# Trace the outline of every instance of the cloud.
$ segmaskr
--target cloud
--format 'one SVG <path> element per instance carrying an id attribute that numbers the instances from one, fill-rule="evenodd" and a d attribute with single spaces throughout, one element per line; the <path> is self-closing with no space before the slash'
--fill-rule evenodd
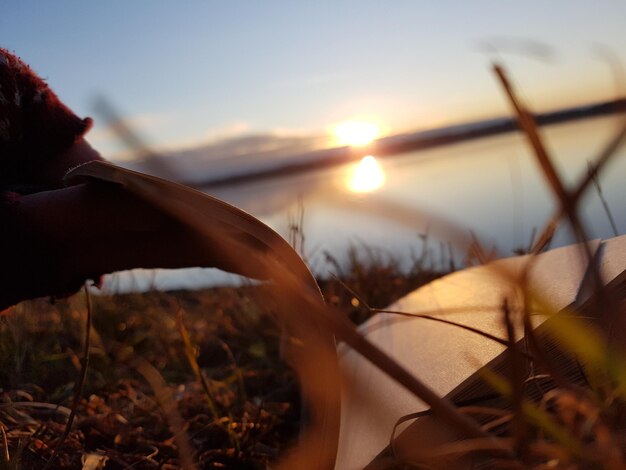
<path id="1" fill-rule="evenodd" d="M 159 147 L 159 151 L 165 153 L 179 153 L 183 151 L 190 150 L 212 145 L 217 142 L 235 138 L 244 135 L 250 131 L 250 124 L 244 121 L 236 121 L 217 128 L 212 128 L 208 130 L 203 134 L 189 138 L 176 139 L 170 140 L 165 144 Z"/>
<path id="2" fill-rule="evenodd" d="M 227 135 L 228 131 L 234 136 L 219 139 L 205 144 L 192 147 L 185 146 L 177 148 L 169 145 L 167 149 L 154 149 L 159 152 L 160 158 L 150 158 L 139 160 L 120 159 L 115 161 L 131 168 L 155 175 L 190 183 L 199 183 L 235 174 L 256 170 L 309 153 L 324 146 L 327 142 L 326 135 L 302 134 L 283 129 L 272 132 L 236 135 L 248 127 L 241 124 L 226 127 L 216 131 L 214 135 Z"/>
<path id="3" fill-rule="evenodd" d="M 195 147 L 160 153 L 161 157 L 138 160 L 126 159 L 115 162 L 129 168 L 176 181 L 180 181 L 201 188 L 205 182 L 234 175 L 270 169 L 290 160 L 308 159 L 314 150 L 320 148 L 320 143 L 326 143 L 328 137 L 296 133 L 294 130 L 281 129 L 275 132 L 238 135 L 217 140 L 213 142 Z M 273 183 L 256 186 L 242 186 L 214 188 L 209 192 L 258 216 L 267 215 L 284 210 L 295 200 L 315 190 L 324 181 L 308 178 L 300 178 L 297 184 L 288 185 L 279 191 L 272 190 Z M 234 125 L 225 127 L 213 135 L 227 135 L 229 128 L 232 134 L 243 130 L 247 127 Z"/>
<path id="4" fill-rule="evenodd" d="M 197 164 L 205 164 L 214 168 L 227 166 L 231 167 L 235 165 L 239 166 L 245 163 L 277 161 L 319 148 L 321 142 L 327 139 L 314 135 L 289 134 L 283 131 L 240 135 L 219 140 L 193 148 L 172 152 L 171 156 L 179 161 L 191 161 Z"/>
<path id="5" fill-rule="evenodd" d="M 210 140 L 215 141 L 223 140 L 235 137 L 243 134 L 250 131 L 250 126 L 248 122 L 242 121 L 237 121 L 230 124 L 220 128 L 214 129 L 209 130 L 206 135 Z"/>

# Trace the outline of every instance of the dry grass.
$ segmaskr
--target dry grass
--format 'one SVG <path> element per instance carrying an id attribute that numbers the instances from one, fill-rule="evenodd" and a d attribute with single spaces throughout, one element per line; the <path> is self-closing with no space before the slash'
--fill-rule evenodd
<path id="1" fill-rule="evenodd" d="M 299 395 L 295 376 L 278 356 L 279 330 L 267 311 L 263 311 L 254 300 L 258 293 L 242 289 L 218 289 L 201 292 L 159 293 L 110 297 L 95 297 L 90 368 L 78 408 L 77 421 L 50 468 L 80 468 L 83 453 L 101 451 L 110 457 L 106 468 L 179 468 L 181 464 L 177 450 L 180 446 L 159 403 L 161 390 L 152 390 L 150 379 L 138 364 L 152 364 L 152 373 L 161 377 L 173 399 L 194 452 L 191 456 L 203 468 L 221 467 L 264 468 L 266 462 L 275 460 L 281 451 L 295 443 L 299 428 Z M 51 306 L 42 301 L 23 304 L 20 311 L 4 317 L 0 330 L 3 345 L 1 383 L 6 384 L 1 395 L 0 421 L 6 431 L 10 468 L 41 468 L 64 430 L 71 406 L 74 383 L 81 369 L 77 353 L 82 347 L 80 333 L 84 331 L 83 300 L 80 296 Z M 187 337 L 184 342 L 177 327 L 175 312 L 184 309 Z M 189 349 L 205 380 L 198 382 L 188 359 Z"/>
<path id="2" fill-rule="evenodd" d="M 392 436 L 390 446 L 368 469 L 431 468 L 587 468 L 626 468 L 626 351 L 623 340 L 626 336 L 624 289 L 623 280 L 608 286 L 602 284 L 589 249 L 580 254 L 590 262 L 594 292 L 588 302 L 559 312 L 554 311 L 541 292 L 528 290 L 524 275 L 514 279 L 504 272 L 498 273 L 508 282 L 513 281 L 523 301 L 521 307 L 513 310 L 504 298 L 501 311 L 507 337 L 490 339 L 508 345 L 503 360 L 493 365 L 498 371 L 485 367 L 477 372 L 482 380 L 483 396 L 465 403 L 456 401 L 458 411 L 474 418 L 488 436 L 471 437 L 449 428 L 456 437 L 438 445 L 425 447 L 412 436 L 420 436 L 419 430 L 435 429 L 447 423 L 441 419 L 429 420 L 433 410 L 403 417 L 398 424 L 420 418 L 409 431 L 397 438 Z M 556 212 L 542 231 L 531 251 L 539 254 L 547 245 L 560 221 L 564 220 L 580 241 L 588 240 L 585 229 L 578 216 L 578 204 L 581 197 L 614 155 L 626 136 L 625 123 L 574 188 L 566 188 L 545 147 L 532 115 L 519 100 L 503 68 L 495 65 L 494 70 L 518 118 L 519 126 L 525 135 L 556 201 Z M 537 331 L 532 328 L 530 318 L 533 314 L 547 315 L 548 319 Z M 523 341 L 516 341 L 514 331 L 523 331 L 526 336 Z"/>
<path id="3" fill-rule="evenodd" d="M 4 440 L 0 468 L 26 469 L 43 467 L 57 448 L 58 454 L 48 468 L 81 468 L 85 455 L 100 454 L 107 456 L 106 469 L 180 468 L 179 446 L 157 393 L 139 370 L 138 362 L 152 364 L 176 403 L 181 424 L 194 451 L 190 455 L 200 468 L 264 468 L 297 443 L 302 420 L 298 380 L 279 353 L 281 331 L 276 321 L 275 303 L 264 286 L 217 289 L 107 296 L 92 295 L 93 309 L 89 368 L 80 367 L 85 342 L 86 302 L 85 293 L 52 304 L 43 300 L 24 303 L 0 319 L 0 426 Z M 407 276 L 390 266 L 380 266 L 353 250 L 353 265 L 344 266 L 342 278 L 320 281 L 326 296 L 345 317 L 363 318 L 364 308 L 344 286 L 363 294 L 372 305 L 384 305 L 436 276 L 429 272 Z M 76 411 L 76 421 L 65 441 L 61 443 L 72 408 L 75 384 L 84 370 L 87 375 Z"/>
<path id="4" fill-rule="evenodd" d="M 492 394 L 481 403 L 457 403 L 450 397 L 441 397 L 362 336 L 348 317 L 360 320 L 432 277 L 428 270 L 416 269 L 412 274 L 399 276 L 392 260 L 352 255 L 349 268 L 336 267 L 341 279 L 322 283 L 329 303 L 323 304 L 306 268 L 290 249 L 282 245 L 264 251 L 243 237 L 223 238 L 206 223 L 209 239 L 241 265 L 254 260 L 273 278 L 273 286 L 205 291 L 95 298 L 92 329 L 87 328 L 85 300 L 81 295 L 51 307 L 43 301 L 22 304 L 0 320 L 0 379 L 2 384 L 0 420 L 3 468 L 70 468 L 82 468 L 82 459 L 106 453 L 106 468 L 264 468 L 271 462 L 282 468 L 330 468 L 334 460 L 339 414 L 339 390 L 334 339 L 344 342 L 430 406 L 429 416 L 457 437 L 437 447 L 421 448 L 418 442 L 394 441 L 390 452 L 371 468 L 440 467 L 470 462 L 474 466 L 510 468 L 624 468 L 626 457 L 626 386 L 625 323 L 612 321 L 623 316 L 623 302 L 596 280 L 593 300 L 580 311 L 552 312 L 540 293 L 527 290 L 524 278 L 516 280 L 526 306 L 516 310 L 504 301 L 501 312 L 507 335 L 507 375 L 482 369 L 482 379 Z M 566 220 L 580 240 L 586 239 L 585 229 L 577 215 L 578 202 L 626 137 L 625 125 L 574 188 L 565 187 L 544 146 L 531 113 L 520 103 L 501 66 L 495 69 L 556 200 L 556 210 L 532 249 L 536 254 L 545 247 L 560 219 Z M 478 260 L 485 257 L 480 245 L 463 233 L 449 233 L 456 250 L 465 250 Z M 541 336 L 530 328 L 530 304 L 551 318 Z M 554 362 L 557 352 L 580 366 L 577 380 L 564 374 Z M 192 222 L 195 208 L 172 203 L 169 210 Z M 525 328 L 525 348 L 514 340 L 513 330 Z M 541 381 L 549 383 L 538 396 L 529 385 Z M 300 423 L 301 398 L 306 403 L 306 423 Z M 75 412 L 77 421 L 71 429 L 66 424 Z M 85 373 L 84 384 L 74 384 Z M 90 356 L 89 367 L 80 358 Z M 296 372 L 285 366 L 284 356 Z"/>

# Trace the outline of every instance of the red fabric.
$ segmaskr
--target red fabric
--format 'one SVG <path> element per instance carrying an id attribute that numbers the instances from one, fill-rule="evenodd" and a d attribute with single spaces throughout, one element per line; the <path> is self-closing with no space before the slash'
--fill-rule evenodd
<path id="1" fill-rule="evenodd" d="M 91 118 L 81 119 L 62 103 L 45 82 L 32 71 L 22 60 L 5 49 L 0 48 L 0 190 L 14 185 L 28 184 L 37 180 L 37 168 L 40 162 L 52 159 L 62 151 L 68 148 L 90 129 L 92 122 Z"/>

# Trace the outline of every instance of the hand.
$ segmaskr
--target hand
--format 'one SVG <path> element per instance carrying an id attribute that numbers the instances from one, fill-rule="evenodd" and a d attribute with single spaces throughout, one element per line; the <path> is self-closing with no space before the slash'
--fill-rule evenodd
<path id="1" fill-rule="evenodd" d="M 39 174 L 44 183 L 50 189 L 60 188 L 64 187 L 63 178 L 69 170 L 79 165 L 96 160 L 104 160 L 98 152 L 82 137 L 72 146 L 54 158 L 43 163 L 39 169 Z"/>
<path id="2" fill-rule="evenodd" d="M 235 263 L 219 249 L 215 249 L 193 231 L 117 185 L 94 182 L 20 197 L 2 209 L 3 224 L 0 228 L 0 258 L 3 264 L 0 273 L 0 310 L 23 300 L 44 296 L 64 296 L 79 290 L 86 279 L 98 279 L 102 274 L 134 268 L 214 267 L 252 277 L 266 278 L 265 269 L 249 259 L 245 264 Z"/>

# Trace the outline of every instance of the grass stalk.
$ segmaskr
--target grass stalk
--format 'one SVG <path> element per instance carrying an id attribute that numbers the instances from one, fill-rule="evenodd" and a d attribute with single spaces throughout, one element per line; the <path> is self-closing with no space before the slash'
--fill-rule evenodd
<path id="1" fill-rule="evenodd" d="M 58 454 L 58 450 L 62 447 L 71 431 L 77 411 L 78 405 L 81 397 L 87 374 L 90 357 L 90 344 L 92 321 L 92 314 L 93 306 L 87 281 L 83 288 L 85 296 L 86 306 L 86 320 L 82 366 L 80 371 L 79 378 L 75 387 L 72 406 L 63 434 L 54 447 L 52 454 L 44 466 L 42 470 L 48 470 L 54 461 Z"/>
<path id="2" fill-rule="evenodd" d="M 616 224 L 609 206 L 605 198 L 600 184 L 597 176 L 597 172 L 594 172 L 592 179 L 594 187 L 609 221 L 613 232 L 613 236 L 617 237 L 619 234 Z M 592 171 L 591 164 L 589 164 L 589 168 L 590 174 Z"/>
<path id="3" fill-rule="evenodd" d="M 222 425 L 217 407 L 208 380 L 199 365 L 196 358 L 196 349 L 192 343 L 189 335 L 184 323 L 184 311 L 181 307 L 178 312 L 177 317 L 177 322 L 179 331 L 184 344 L 185 355 L 190 366 L 196 378 L 201 385 L 211 414 L 215 423 Z M 229 417 L 229 420 L 223 427 L 228 434 L 231 445 L 238 451 L 240 446 L 237 438 L 230 426 L 230 421 L 231 423 L 233 418 Z M 240 387 L 244 387 L 240 381 Z"/>

